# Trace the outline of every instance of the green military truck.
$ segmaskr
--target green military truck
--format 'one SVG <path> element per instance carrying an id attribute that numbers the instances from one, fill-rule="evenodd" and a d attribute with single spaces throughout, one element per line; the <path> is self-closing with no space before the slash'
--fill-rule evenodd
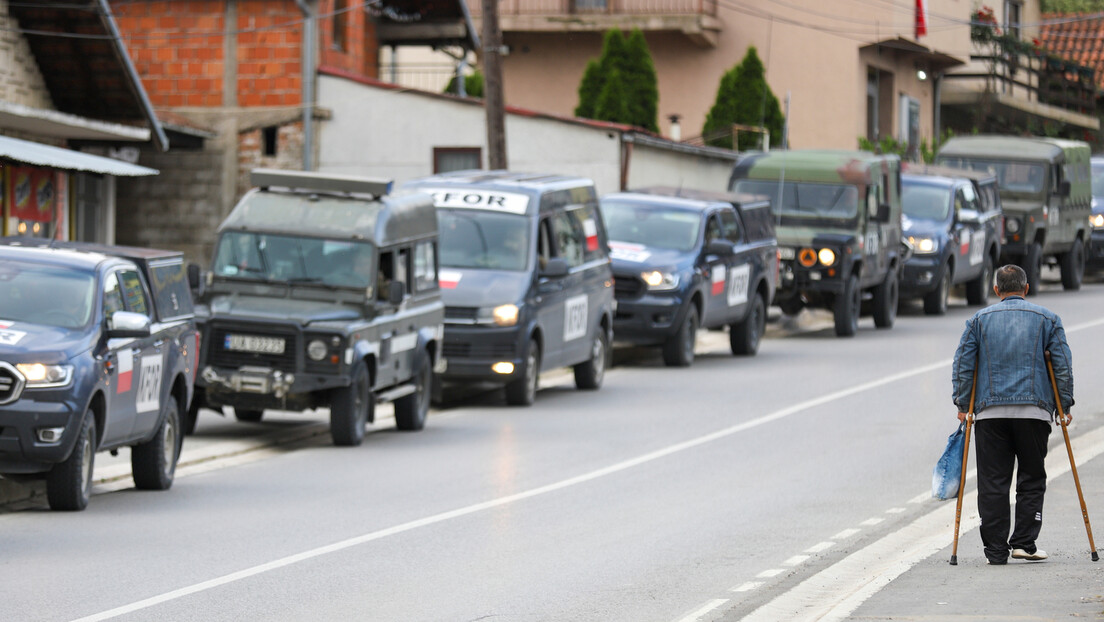
<path id="1" fill-rule="evenodd" d="M 901 241 L 900 163 L 898 157 L 861 151 L 801 150 L 750 154 L 736 162 L 728 188 L 734 192 L 768 196 L 776 219 L 780 264 L 779 280 L 773 303 L 788 314 L 795 314 L 805 307 L 820 307 L 833 311 L 835 331 L 838 336 L 854 336 L 865 300 L 870 305 L 876 327 L 891 328 L 897 315 L 899 278 L 906 251 Z"/>
<path id="2" fill-rule="evenodd" d="M 1004 213 L 1004 238 L 1001 263 L 1017 263 L 1028 273 L 1029 295 L 1037 292 L 1043 262 L 1060 266 L 1062 286 L 1068 290 L 1079 290 L 1084 275 L 1090 232 L 1091 199 L 1090 147 L 1085 142 L 1041 137 L 985 136 L 954 137 L 944 144 L 937 154 L 937 163 L 988 172 L 997 176 Z"/>

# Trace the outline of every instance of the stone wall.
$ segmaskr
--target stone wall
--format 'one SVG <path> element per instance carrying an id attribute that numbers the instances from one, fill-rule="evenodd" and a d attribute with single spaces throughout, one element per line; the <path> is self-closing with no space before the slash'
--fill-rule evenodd
<path id="1" fill-rule="evenodd" d="M 0 101 L 20 105 L 44 109 L 54 109 L 42 75 L 32 55 L 26 38 L 19 30 L 19 23 L 9 15 L 8 0 L 0 0 Z"/>

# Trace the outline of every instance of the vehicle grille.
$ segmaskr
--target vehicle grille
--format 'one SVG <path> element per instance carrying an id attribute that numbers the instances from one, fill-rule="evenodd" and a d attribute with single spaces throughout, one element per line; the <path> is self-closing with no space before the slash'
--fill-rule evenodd
<path id="1" fill-rule="evenodd" d="M 443 351 L 446 359 L 454 358 L 459 359 L 469 358 L 484 359 L 494 359 L 498 360 L 509 359 L 514 356 L 515 347 L 513 343 L 507 343 L 487 344 L 467 342 L 452 342 L 445 340 Z"/>
<path id="2" fill-rule="evenodd" d="M 445 309 L 445 321 L 451 320 L 455 321 L 472 322 L 476 320 L 478 312 L 478 307 L 459 307 L 447 306 Z"/>
<path id="3" fill-rule="evenodd" d="M 644 294 L 646 287 L 641 278 L 625 275 L 615 275 L 614 292 L 616 299 L 631 299 L 638 298 Z"/>
<path id="4" fill-rule="evenodd" d="M 262 328 L 252 327 L 242 329 L 230 327 L 217 326 L 212 328 L 209 348 L 210 354 L 207 358 L 207 364 L 219 367 L 236 369 L 242 366 L 258 366 L 286 372 L 296 372 L 296 354 L 300 348 L 297 332 L 284 328 L 266 327 Z M 280 354 L 229 351 L 225 349 L 225 338 L 227 333 L 265 337 L 283 337 L 286 341 L 284 352 Z"/>
<path id="5" fill-rule="evenodd" d="M 23 385 L 19 377 L 11 366 L 6 363 L 0 363 L 0 404 L 4 404 L 12 402 L 19 398 Z"/>

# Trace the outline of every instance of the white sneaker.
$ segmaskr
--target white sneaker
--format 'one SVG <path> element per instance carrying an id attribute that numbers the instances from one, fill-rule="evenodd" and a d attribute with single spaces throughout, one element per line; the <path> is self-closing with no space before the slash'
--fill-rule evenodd
<path id="1" fill-rule="evenodd" d="M 1022 559 L 1032 561 L 1041 561 L 1045 560 L 1049 557 L 1046 552 L 1038 548 L 1034 553 L 1029 553 L 1023 549 L 1013 549 L 1011 553 L 1011 557 L 1017 559 Z"/>

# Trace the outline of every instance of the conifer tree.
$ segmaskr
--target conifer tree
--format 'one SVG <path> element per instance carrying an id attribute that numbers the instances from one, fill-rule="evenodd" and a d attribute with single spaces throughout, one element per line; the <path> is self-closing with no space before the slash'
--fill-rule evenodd
<path id="1" fill-rule="evenodd" d="M 638 29 L 633 31 L 627 40 L 620 30 L 612 29 L 605 33 L 602 52 L 598 59 L 592 59 L 587 65 L 578 90 L 579 102 L 575 110 L 576 116 L 605 120 L 634 125 L 658 132 L 657 120 L 658 91 L 654 66 L 642 32 Z M 617 84 L 607 87 L 615 71 L 618 76 Z M 622 102 L 614 102 L 609 99 L 619 93 Z M 599 100 L 604 97 L 607 101 L 599 108 Z"/>
<path id="2" fill-rule="evenodd" d="M 657 78 L 654 66 L 643 32 L 639 29 L 634 29 L 626 42 L 626 64 L 620 69 L 625 86 L 630 124 L 642 127 L 654 132 L 658 132 L 657 116 L 658 96 Z"/>
<path id="3" fill-rule="evenodd" d="M 739 133 L 739 145 L 732 147 L 731 125 L 736 124 L 761 126 L 770 131 L 770 144 L 775 147 L 781 144 L 784 120 L 778 100 L 766 82 L 764 67 L 754 46 L 751 46 L 740 64 L 727 71 L 720 81 L 715 102 L 707 116 L 702 132 L 708 145 L 743 150 L 760 148 L 761 135 L 751 132 Z"/>
<path id="4" fill-rule="evenodd" d="M 621 123 L 625 123 L 629 115 L 629 109 L 626 96 L 627 92 L 621 74 L 617 69 L 613 69 L 607 76 L 595 105 L 594 119 Z"/>

